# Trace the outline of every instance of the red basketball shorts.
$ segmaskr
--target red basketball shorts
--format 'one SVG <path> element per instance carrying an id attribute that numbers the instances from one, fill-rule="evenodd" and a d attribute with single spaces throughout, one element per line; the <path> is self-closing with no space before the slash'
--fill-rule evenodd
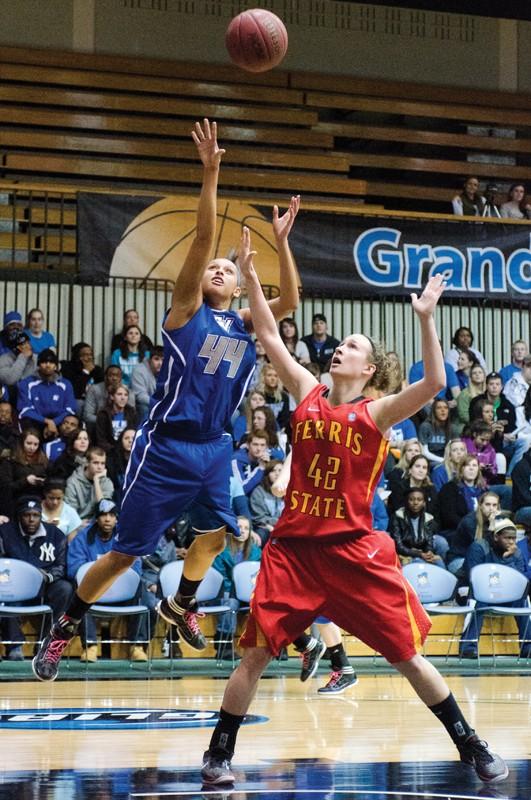
<path id="1" fill-rule="evenodd" d="M 393 663 L 410 659 L 419 651 L 431 626 L 429 618 L 403 574 L 397 558 L 394 541 L 388 534 L 374 531 L 342 542 L 324 540 L 273 538 L 264 549 L 248 622 L 240 641 L 243 647 L 267 646 L 275 656 L 281 648 L 291 643 L 320 615 L 325 616 Z"/>

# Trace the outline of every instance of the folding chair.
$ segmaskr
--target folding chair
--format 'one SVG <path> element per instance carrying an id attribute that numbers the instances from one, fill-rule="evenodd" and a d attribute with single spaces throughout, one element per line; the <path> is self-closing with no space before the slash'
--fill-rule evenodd
<path id="1" fill-rule="evenodd" d="M 198 605 L 196 613 L 205 615 L 214 614 L 220 614 L 231 611 L 231 607 L 225 603 L 221 602 L 215 605 L 201 605 L 219 597 L 223 582 L 223 576 L 211 566 L 207 571 L 197 590 L 196 595 Z M 169 563 L 163 566 L 159 575 L 159 579 L 163 595 L 166 596 L 176 593 L 184 568 L 184 560 Z M 172 626 L 170 626 L 170 669 L 173 665 L 172 646 L 173 641 L 172 634 Z M 234 648 L 232 643 L 232 659 L 234 665 Z M 216 665 L 221 665 L 221 660 L 216 660 Z"/>
<path id="2" fill-rule="evenodd" d="M 419 598 L 426 612 L 431 616 L 455 616 L 455 622 L 452 637 L 447 640 L 441 638 L 441 641 L 448 641 L 448 648 L 446 654 L 446 663 L 448 659 L 452 642 L 456 640 L 456 630 L 458 618 L 464 619 L 463 629 L 467 622 L 467 615 L 475 615 L 475 603 L 474 599 L 462 607 L 454 603 L 448 604 L 454 597 L 457 585 L 457 580 L 456 576 L 439 566 L 425 562 L 411 562 L 403 567 L 403 573 Z M 478 665 L 479 663 L 479 649 L 478 651 Z"/>
<path id="3" fill-rule="evenodd" d="M 0 618 L 27 616 L 42 616 L 38 644 L 42 642 L 46 617 L 49 616 L 51 625 L 53 612 L 51 607 L 46 604 L 20 605 L 6 605 L 6 603 L 21 603 L 32 600 L 40 595 L 43 583 L 43 576 L 38 568 L 22 560 L 6 558 L 0 558 Z M 25 640 L 15 641 L 3 639 L 3 643 L 17 646 L 25 644 Z"/>
<path id="4" fill-rule="evenodd" d="M 520 658 L 521 643 L 528 642 L 526 662 L 531 657 L 531 628 L 529 623 L 531 615 L 531 607 L 529 598 L 527 594 L 529 587 L 528 579 L 522 573 L 510 566 L 496 563 L 488 563 L 474 566 L 470 573 L 470 579 L 473 595 L 477 602 L 486 603 L 486 607 L 477 610 L 489 617 L 527 617 L 522 640 L 518 639 L 519 649 L 518 662 Z M 494 632 L 491 626 L 491 639 L 493 659 L 493 664 L 496 665 L 495 640 Z M 521 605 L 513 607 L 502 606 L 501 603 L 510 603 L 520 601 Z M 499 639 L 500 642 L 515 640 L 514 639 Z M 528 628 L 530 636 L 528 640 Z"/>
<path id="5" fill-rule="evenodd" d="M 140 583 L 140 575 L 129 567 L 125 572 L 118 576 L 114 582 L 100 598 L 97 603 L 91 606 L 89 613 L 94 617 L 106 619 L 136 615 L 146 615 L 147 627 L 147 640 L 133 641 L 126 639 L 100 639 L 101 643 L 112 644 L 116 643 L 135 644 L 141 643 L 146 644 L 148 653 L 148 670 L 151 669 L 150 641 L 151 643 L 149 607 L 142 604 L 116 605 L 114 604 L 125 603 L 135 597 Z M 80 584 L 84 576 L 94 562 L 88 562 L 80 567 L 76 574 L 76 583 Z M 86 665 L 88 670 L 88 661 Z"/>
<path id="6" fill-rule="evenodd" d="M 254 561 L 248 561 L 237 564 L 233 569 L 232 574 L 236 598 L 241 604 L 238 611 L 245 611 L 249 610 L 249 603 L 255 586 L 256 580 L 260 567 L 260 562 Z"/>

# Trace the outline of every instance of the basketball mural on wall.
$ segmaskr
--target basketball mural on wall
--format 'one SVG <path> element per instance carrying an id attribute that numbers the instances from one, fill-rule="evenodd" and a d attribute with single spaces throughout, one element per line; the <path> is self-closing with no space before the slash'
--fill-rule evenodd
<path id="1" fill-rule="evenodd" d="M 156 201 L 138 213 L 126 227 L 114 252 L 110 268 L 110 277 L 131 277 L 144 279 L 175 280 L 187 254 L 195 232 L 197 199 L 186 196 L 171 196 Z M 213 257 L 233 257 L 238 248 L 243 223 L 251 229 L 253 249 L 257 251 L 255 266 L 261 282 L 264 286 L 279 288 L 279 265 L 271 223 L 272 209 L 263 209 L 238 201 L 222 202 L 218 203 L 218 220 Z"/>

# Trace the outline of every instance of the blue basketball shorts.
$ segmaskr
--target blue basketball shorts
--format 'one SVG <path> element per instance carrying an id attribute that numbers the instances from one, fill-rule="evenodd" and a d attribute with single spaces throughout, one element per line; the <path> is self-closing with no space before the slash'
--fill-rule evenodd
<path id="1" fill-rule="evenodd" d="M 230 494 L 231 463 L 233 454 L 232 438 L 228 433 L 208 442 L 192 442 L 173 439 L 156 433 L 156 424 L 146 423 L 137 431 L 123 485 L 122 502 L 113 549 L 119 552 L 136 556 L 148 555 L 154 552 L 161 536 L 182 514 L 193 506 L 192 515 L 193 525 L 199 532 L 218 529 L 224 525 L 238 537 L 239 531 L 236 517 L 231 509 Z"/>

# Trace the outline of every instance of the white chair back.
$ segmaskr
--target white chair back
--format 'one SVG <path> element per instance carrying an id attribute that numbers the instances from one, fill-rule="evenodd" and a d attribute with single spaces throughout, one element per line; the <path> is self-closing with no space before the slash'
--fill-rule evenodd
<path id="1" fill-rule="evenodd" d="M 403 567 L 403 573 L 418 596 L 422 604 L 437 603 L 445 602 L 453 596 L 457 582 L 457 578 L 447 570 L 433 564 L 425 562 L 411 562 Z"/>
<path id="2" fill-rule="evenodd" d="M 506 565 L 493 563 L 474 566 L 470 573 L 470 581 L 473 595 L 476 601 L 493 605 L 518 601 L 524 597 L 528 588 L 528 581 L 525 575 L 512 567 Z"/>
<path id="3" fill-rule="evenodd" d="M 140 581 L 140 575 L 131 568 L 128 568 L 125 572 L 118 576 L 113 583 L 97 601 L 98 604 L 111 603 L 109 604 L 129 601 L 136 595 Z M 88 562 L 80 567 L 76 574 L 76 581 L 79 586 L 84 576 L 89 569 L 95 562 Z"/>
<path id="4" fill-rule="evenodd" d="M 207 571 L 196 592 L 196 598 L 198 603 L 202 603 L 217 598 L 221 590 L 221 586 L 223 581 L 223 576 L 211 566 Z M 175 594 L 182 576 L 185 561 L 179 560 L 164 565 L 160 572 L 159 578 L 163 595 L 166 596 Z"/>
<path id="5" fill-rule="evenodd" d="M 33 599 L 39 595 L 43 581 L 43 576 L 38 568 L 22 560 L 6 558 L 0 558 L 0 603 L 8 603 L 19 602 Z"/>
<path id="6" fill-rule="evenodd" d="M 237 564 L 233 569 L 233 580 L 235 588 L 235 593 L 236 597 L 240 602 L 249 603 L 256 583 L 256 578 L 260 568 L 260 562 L 252 561 L 247 561 Z"/>

